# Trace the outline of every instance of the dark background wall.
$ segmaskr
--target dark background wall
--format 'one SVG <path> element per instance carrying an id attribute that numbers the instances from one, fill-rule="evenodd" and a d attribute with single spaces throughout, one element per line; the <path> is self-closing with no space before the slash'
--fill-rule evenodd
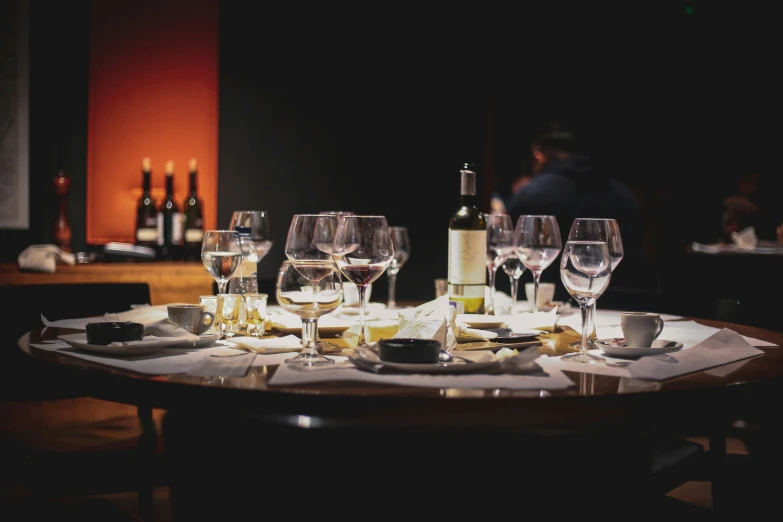
<path id="1" fill-rule="evenodd" d="M 529 139 L 549 120 L 556 119 L 578 132 L 599 164 L 632 186 L 642 203 L 646 219 L 645 253 L 654 260 L 666 255 L 668 248 L 696 239 L 714 241 L 715 207 L 745 165 L 754 164 L 777 176 L 780 108 L 771 13 L 734 2 L 718 7 L 705 2 L 662 2 L 576 7 L 567 3 L 463 10 L 424 7 L 336 10 L 330 7 L 286 7 L 262 5 L 251 15 L 245 2 L 221 2 L 218 226 L 227 226 L 232 210 L 247 208 L 269 209 L 274 220 L 275 246 L 260 266 L 261 278 L 273 278 L 283 254 L 287 226 L 293 213 L 340 210 L 387 215 L 390 224 L 409 226 L 413 253 L 398 279 L 398 300 L 432 298 L 433 278 L 446 276 L 447 219 L 458 204 L 459 164 L 469 158 L 480 163 L 480 191 L 485 202 L 493 190 L 504 194 L 529 153 Z M 61 167 L 71 176 L 70 217 L 75 251 L 84 248 L 84 220 L 89 14 L 90 2 L 85 0 L 60 6 L 31 7 L 30 129 L 31 223 L 30 231 L 0 231 L 3 259 L 11 260 L 29 243 L 49 242 L 56 213 L 51 178 Z M 386 296 L 384 276 L 373 291 L 378 300 Z M 499 277 L 499 288 L 507 289 L 504 277 Z M 556 281 L 555 269 L 544 276 Z"/>

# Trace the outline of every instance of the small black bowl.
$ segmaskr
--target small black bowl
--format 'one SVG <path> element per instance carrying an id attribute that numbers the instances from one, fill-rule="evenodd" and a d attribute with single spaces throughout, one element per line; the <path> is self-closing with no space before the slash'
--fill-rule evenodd
<path id="1" fill-rule="evenodd" d="M 389 339 L 382 339 L 378 341 L 379 356 L 381 360 L 386 362 L 407 363 L 437 363 L 439 360 L 439 355 L 441 351 L 441 342 L 433 339 L 407 338 L 393 338 Z"/>

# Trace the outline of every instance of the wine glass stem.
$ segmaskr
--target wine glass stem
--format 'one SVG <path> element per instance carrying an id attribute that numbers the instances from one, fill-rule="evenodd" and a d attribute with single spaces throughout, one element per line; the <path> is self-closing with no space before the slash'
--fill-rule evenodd
<path id="1" fill-rule="evenodd" d="M 538 303 L 537 299 L 539 288 L 540 272 L 536 271 L 533 271 L 534 283 L 534 288 L 533 303 L 532 308 L 534 313 L 538 312 Z"/>
<path id="2" fill-rule="evenodd" d="M 486 313 L 489 315 L 494 315 L 495 288 L 496 272 L 497 268 L 488 268 L 489 282 L 489 301 L 486 307 Z"/>
<path id="3" fill-rule="evenodd" d="M 590 314 L 590 308 L 591 304 L 586 303 L 584 304 L 580 304 L 580 309 L 582 316 L 582 332 L 580 350 L 581 353 L 586 353 L 588 350 L 587 342 L 588 338 L 589 318 Z"/>
<path id="4" fill-rule="evenodd" d="M 309 355 L 318 355 L 315 336 L 317 329 L 317 319 L 303 318 L 302 321 L 302 353 Z"/>
<path id="5" fill-rule="evenodd" d="M 517 279 L 512 276 L 509 277 L 510 281 L 510 288 L 512 304 L 512 307 L 516 305 L 517 301 L 518 279 Z"/>
<path id="6" fill-rule="evenodd" d="M 392 309 L 396 308 L 396 279 L 397 275 L 396 272 L 389 271 L 387 274 L 388 278 L 388 295 L 387 308 Z"/>
<path id="7" fill-rule="evenodd" d="M 587 345 L 588 343 L 588 348 L 592 349 L 596 347 L 595 342 L 593 335 L 595 331 L 595 324 L 596 304 L 596 300 L 593 300 L 589 307 L 589 327 Z"/>
<path id="8" fill-rule="evenodd" d="M 358 285 L 360 304 L 360 312 L 359 316 L 360 320 L 360 330 L 358 342 L 358 345 L 361 346 L 366 344 L 365 337 L 365 313 L 366 285 Z"/>
<path id="9" fill-rule="evenodd" d="M 225 294 L 228 281 L 219 280 L 218 283 L 219 290 L 219 294 Z"/>

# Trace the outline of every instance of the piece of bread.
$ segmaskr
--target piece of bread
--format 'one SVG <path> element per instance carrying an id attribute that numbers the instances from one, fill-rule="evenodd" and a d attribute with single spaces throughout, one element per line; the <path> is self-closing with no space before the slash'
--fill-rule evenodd
<path id="1" fill-rule="evenodd" d="M 86 325 L 87 343 L 97 345 L 107 345 L 113 342 L 138 341 L 143 339 L 143 332 L 144 328 L 143 324 L 133 322 L 125 321 L 123 322 L 91 322 Z"/>

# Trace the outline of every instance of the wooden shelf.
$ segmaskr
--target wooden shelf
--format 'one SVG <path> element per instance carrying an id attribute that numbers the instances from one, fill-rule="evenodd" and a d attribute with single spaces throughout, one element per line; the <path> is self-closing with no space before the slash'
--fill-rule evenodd
<path id="1" fill-rule="evenodd" d="M 56 273 L 52 274 L 20 271 L 16 263 L 0 263 L 0 286 L 13 285 L 112 282 L 144 282 L 150 286 L 151 305 L 157 305 L 178 302 L 198 303 L 198 295 L 212 295 L 214 279 L 210 276 L 200 262 L 163 261 L 159 262 L 129 263 L 95 263 L 71 265 L 58 264 Z"/>

